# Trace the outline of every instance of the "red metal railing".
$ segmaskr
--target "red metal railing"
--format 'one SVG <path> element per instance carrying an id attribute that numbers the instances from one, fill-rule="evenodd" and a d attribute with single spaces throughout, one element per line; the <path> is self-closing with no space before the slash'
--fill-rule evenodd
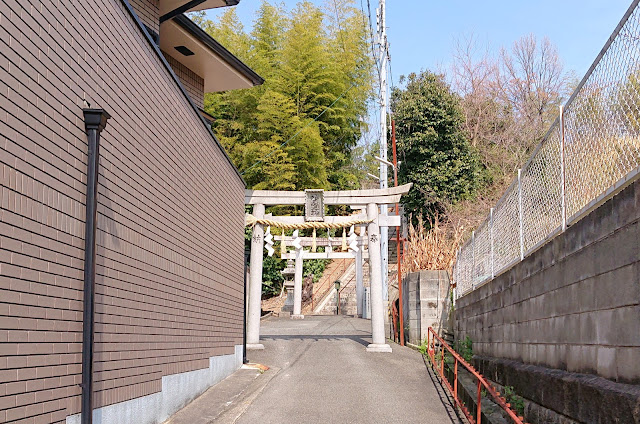
<path id="1" fill-rule="evenodd" d="M 318 290 L 314 290 L 311 301 L 312 311 L 315 310 L 315 306 L 317 301 L 322 299 L 333 289 L 334 281 L 334 277 L 336 278 L 342 275 L 346 270 L 346 263 L 347 259 L 341 259 L 342 263 L 334 268 L 327 278 L 319 282 Z M 341 269 L 342 269 L 338 275 L 334 275 Z"/>
<path id="2" fill-rule="evenodd" d="M 427 354 L 434 368 L 439 374 L 441 380 L 453 396 L 456 404 L 462 411 L 467 419 L 472 424 L 481 424 L 482 409 L 481 405 L 483 388 L 492 397 L 494 402 L 502 408 L 515 424 L 523 424 L 524 418 L 518 416 L 504 397 L 502 397 L 485 378 L 469 364 L 438 335 L 432 327 L 428 327 L 428 335 Z M 476 420 L 458 396 L 458 371 L 459 363 L 477 379 L 477 397 Z M 454 358 L 454 372 L 453 387 L 444 374 L 445 362 L 445 350 Z M 438 362 L 436 359 L 436 349 L 440 348 L 440 357 Z M 436 348 L 436 340 L 440 344 Z"/>

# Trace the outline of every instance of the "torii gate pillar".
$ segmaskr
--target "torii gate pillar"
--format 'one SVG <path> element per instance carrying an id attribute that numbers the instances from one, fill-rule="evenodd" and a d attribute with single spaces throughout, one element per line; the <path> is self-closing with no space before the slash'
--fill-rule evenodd
<path id="1" fill-rule="evenodd" d="M 363 246 L 362 242 L 359 246 L 359 249 L 356 253 L 356 266 L 355 270 L 356 274 L 356 292 L 357 312 L 357 316 L 362 319 L 363 315 L 363 307 L 364 303 L 363 300 L 364 296 L 363 273 Z"/>
<path id="2" fill-rule="evenodd" d="M 302 307 L 303 265 L 303 254 L 304 249 L 297 249 L 296 252 L 295 266 L 294 289 L 294 301 L 292 319 L 304 319 L 304 316 L 301 311 Z"/>
<path id="3" fill-rule="evenodd" d="M 262 284 L 263 258 L 263 243 L 264 229 L 261 224 L 255 224 L 252 235 L 251 244 L 250 269 L 249 306 L 247 317 L 247 329 L 246 346 L 247 350 L 260 350 L 265 348 L 259 340 L 261 308 Z M 264 204 L 255 204 L 253 210 L 253 215 L 258 218 L 263 218 L 265 210 Z"/>
<path id="4" fill-rule="evenodd" d="M 373 220 L 368 226 L 368 242 L 370 273 L 371 307 L 372 335 L 372 339 L 373 343 L 368 345 L 366 349 L 369 352 L 381 352 L 388 353 L 392 352 L 391 347 L 386 343 L 384 327 L 384 309 L 382 295 L 382 279 L 381 256 L 381 240 L 378 222 L 378 205 L 375 203 L 369 203 L 367 209 L 368 218 Z"/>

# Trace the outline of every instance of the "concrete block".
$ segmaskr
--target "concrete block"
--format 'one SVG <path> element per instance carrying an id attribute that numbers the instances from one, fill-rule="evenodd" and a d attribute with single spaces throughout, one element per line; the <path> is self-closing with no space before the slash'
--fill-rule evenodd
<path id="1" fill-rule="evenodd" d="M 640 349 L 640 306 L 633 306 L 621 307 L 613 310 L 612 325 L 609 333 L 614 337 L 610 337 L 615 345 L 620 346 L 638 346 Z"/>
<path id="2" fill-rule="evenodd" d="M 543 295 L 542 307 L 542 318 L 549 318 L 557 316 L 556 296 L 553 295 L 554 292 L 551 292 Z"/>
<path id="3" fill-rule="evenodd" d="M 560 332 L 556 336 L 559 343 L 580 344 L 580 319 L 579 315 L 575 314 L 569 315 L 563 315 L 564 328 L 561 328 Z"/>
<path id="4" fill-rule="evenodd" d="M 580 326 L 580 334 L 579 343 L 584 344 L 598 344 L 599 342 L 597 337 L 596 318 L 591 312 L 587 312 L 579 314 Z"/>
<path id="5" fill-rule="evenodd" d="M 567 262 L 563 269 L 562 282 L 566 285 L 592 277 L 596 274 L 596 257 L 598 252 L 594 246 L 588 246 L 566 258 Z"/>
<path id="6" fill-rule="evenodd" d="M 640 261 L 634 263 L 598 276 L 594 281 L 593 294 L 591 297 L 595 304 L 593 309 L 606 309 L 637 304 L 640 302 L 640 286 L 639 282 L 640 270 Z"/>
<path id="7" fill-rule="evenodd" d="M 549 292 L 544 296 L 551 301 L 549 308 L 551 316 L 563 316 L 567 314 L 572 313 L 572 299 L 570 298 L 571 294 L 571 286 L 565 286 Z"/>
<path id="8" fill-rule="evenodd" d="M 547 269 L 555 264 L 557 260 L 555 253 L 555 249 L 552 243 L 547 242 L 546 244 L 541 247 L 538 256 L 540 256 L 542 262 L 541 271 Z"/>
<path id="9" fill-rule="evenodd" d="M 549 292 L 556 289 L 564 286 L 571 283 L 566 282 L 564 279 L 565 268 L 567 265 L 565 260 L 559 260 L 554 266 L 547 269 L 545 271 L 543 274 L 543 293 Z"/>
<path id="10" fill-rule="evenodd" d="M 534 320 L 540 319 L 546 317 L 545 304 L 545 299 L 549 296 L 546 294 L 544 295 L 538 296 L 530 299 L 526 302 L 530 305 L 530 310 L 528 315 L 526 317 L 527 319 Z"/>
<path id="11" fill-rule="evenodd" d="M 611 216 L 612 224 L 614 228 L 620 228 L 640 218 L 640 193 L 640 184 L 633 184 L 623 190 L 613 198 Z"/>
<path id="12" fill-rule="evenodd" d="M 618 381 L 623 383 L 636 384 L 640 383 L 640 347 L 620 347 L 616 349 L 616 373 Z"/>
<path id="13" fill-rule="evenodd" d="M 640 255 L 638 240 L 640 227 L 640 223 L 636 222 L 620 229 L 619 229 L 609 236 L 598 242 L 596 246 L 598 253 L 595 258 L 595 271 L 599 274 L 637 262 Z"/>
<path id="14" fill-rule="evenodd" d="M 613 326 L 613 310 L 601 310 L 593 312 L 593 316 L 595 320 L 596 328 L 596 340 L 598 344 L 603 345 L 614 345 L 615 337 L 613 333 L 617 330 Z"/>
<path id="15" fill-rule="evenodd" d="M 596 358 L 597 367 L 596 369 L 599 376 L 610 379 L 617 380 L 616 348 L 612 347 L 608 347 L 600 346 L 597 349 L 597 360 Z"/>
<path id="16" fill-rule="evenodd" d="M 582 367 L 581 372 L 593 374 L 596 374 L 597 366 L 597 355 L 599 346 L 591 345 L 583 346 L 582 353 Z"/>
<path id="17" fill-rule="evenodd" d="M 515 359 L 521 358 L 520 349 L 520 345 L 516 343 L 510 343 L 506 345 L 506 354 L 508 358 Z"/>
<path id="18" fill-rule="evenodd" d="M 611 233 L 615 230 L 615 220 L 613 219 L 613 210 L 616 206 L 616 200 L 614 197 L 613 201 L 606 202 L 591 213 L 586 218 L 584 223 L 580 222 L 576 225 L 580 235 L 582 237 L 584 245 L 596 242 Z"/>
<path id="19" fill-rule="evenodd" d="M 553 256 L 556 264 L 562 260 L 563 260 L 566 255 L 565 236 L 559 236 L 561 237 L 556 237 L 551 240 L 549 244 L 551 245 L 552 251 Z"/>
<path id="20" fill-rule="evenodd" d="M 566 367 L 567 371 L 572 372 L 580 372 L 582 368 L 582 346 L 576 345 L 567 345 L 567 357 L 566 355 L 567 360 Z"/>
<path id="21" fill-rule="evenodd" d="M 545 366 L 553 368 L 563 368 L 563 364 L 562 357 L 559 346 L 555 344 L 546 344 L 545 347 L 544 358 L 544 362 Z"/>
<path id="22" fill-rule="evenodd" d="M 559 334 L 564 331 L 564 317 L 552 317 L 547 320 L 549 328 L 547 337 L 547 341 L 551 342 L 552 341 L 556 343 L 566 343 L 566 340 L 561 340 L 558 335 Z"/>
<path id="23" fill-rule="evenodd" d="M 543 365 L 545 364 L 546 354 L 546 345 L 542 344 L 537 344 L 533 346 L 533 352 L 532 363 L 536 365 Z"/>
<path id="24" fill-rule="evenodd" d="M 586 312 L 595 310 L 599 291 L 600 291 L 600 276 L 596 276 L 582 281 L 574 285 L 576 304 L 573 309 L 578 312 Z"/>

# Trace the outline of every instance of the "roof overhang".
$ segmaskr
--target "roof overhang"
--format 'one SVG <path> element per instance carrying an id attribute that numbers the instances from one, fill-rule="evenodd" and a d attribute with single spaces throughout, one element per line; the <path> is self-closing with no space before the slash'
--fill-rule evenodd
<path id="1" fill-rule="evenodd" d="M 246 65 L 217 42 L 196 24 L 184 15 L 179 15 L 174 18 L 162 23 L 160 29 L 160 49 L 204 79 L 204 92 L 216 92 L 237 89 L 248 88 L 261 84 L 265 81 Z M 175 49 L 179 46 L 184 46 L 194 53 L 187 57 Z"/>
<path id="2" fill-rule="evenodd" d="M 160 16 L 163 16 L 176 10 L 181 10 L 179 13 L 191 12 L 229 6 L 233 6 L 238 4 L 240 0 L 159 0 L 159 8 Z"/>

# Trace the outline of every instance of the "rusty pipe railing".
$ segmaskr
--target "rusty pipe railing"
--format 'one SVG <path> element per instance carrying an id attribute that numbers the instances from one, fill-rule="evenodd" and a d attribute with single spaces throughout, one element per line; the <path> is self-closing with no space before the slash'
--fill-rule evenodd
<path id="1" fill-rule="evenodd" d="M 495 403 L 501 407 L 512 421 L 517 424 L 524 424 L 524 418 L 517 415 L 505 398 L 500 395 L 491 384 L 487 382 L 483 376 L 469 364 L 438 335 L 431 326 L 428 330 L 427 349 L 427 354 L 433 367 L 437 372 L 442 382 L 447 388 L 453 396 L 456 404 L 461 410 L 468 421 L 472 424 L 481 424 L 482 406 L 481 408 L 482 394 L 482 390 L 485 389 Z M 458 364 L 460 364 L 477 379 L 477 408 L 475 419 L 465 405 L 463 404 L 458 395 Z M 445 349 L 454 359 L 454 376 L 453 387 L 444 374 L 445 356 Z M 440 360 L 437 362 L 435 357 L 437 348 L 440 350 Z M 436 340 L 439 344 L 436 348 Z"/>

